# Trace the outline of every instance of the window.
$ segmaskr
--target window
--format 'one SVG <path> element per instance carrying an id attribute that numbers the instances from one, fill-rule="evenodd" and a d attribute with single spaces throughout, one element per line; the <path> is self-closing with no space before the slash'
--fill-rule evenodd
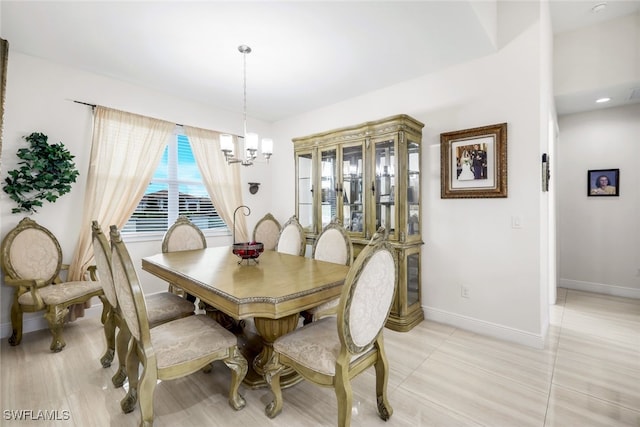
<path id="1" fill-rule="evenodd" d="M 161 160 L 148 187 L 134 212 L 122 230 L 123 233 L 155 232 L 165 232 L 175 221 L 179 215 L 187 216 L 193 223 L 203 230 L 215 230 L 228 232 L 227 226 L 219 216 L 208 195 L 199 170 L 195 162 L 188 138 L 182 134 L 178 134 L 166 147 Z"/>

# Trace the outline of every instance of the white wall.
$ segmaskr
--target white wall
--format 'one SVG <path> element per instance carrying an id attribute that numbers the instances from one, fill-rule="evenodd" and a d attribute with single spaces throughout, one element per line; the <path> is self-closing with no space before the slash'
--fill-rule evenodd
<path id="1" fill-rule="evenodd" d="M 16 52 L 9 51 L 2 154 L 2 183 L 8 171 L 16 167 L 16 150 L 27 145 L 23 137 L 37 131 L 48 135 L 50 144 L 62 141 L 74 156 L 80 175 L 71 192 L 65 195 L 54 204 L 47 204 L 31 218 L 51 230 L 58 238 L 63 250 L 64 262 L 71 262 L 80 228 L 87 225 L 81 224 L 83 199 L 91 145 L 92 112 L 90 107 L 72 102 L 76 100 L 105 106 L 183 124 L 240 134 L 242 130 L 242 114 L 212 109 L 206 106 L 151 91 L 115 80 L 95 75 Z M 272 189 L 268 166 L 260 164 L 250 168 L 243 168 L 242 177 L 245 203 L 254 211 L 247 219 L 249 230 L 267 210 L 271 202 Z M 4 236 L 24 215 L 10 213 L 14 203 L 0 190 L 0 236 Z M 3 284 L 0 293 L 0 319 L 3 337 L 10 334 L 10 311 L 13 289 Z M 135 266 L 140 266 L 140 258 L 160 252 L 160 241 L 128 243 Z M 166 290 L 166 284 L 148 273 L 139 271 L 145 293 L 151 293 Z M 42 313 L 25 314 L 25 332 L 43 327 Z M 270 134 L 271 125 L 251 119 L 252 128 L 262 135 Z M 231 244 L 231 236 L 208 240 L 210 246 Z M 261 182 L 260 191 L 255 195 L 249 194 L 247 182 Z M 279 148 L 276 142 L 274 150 L 277 157 Z M 103 224 L 106 230 L 109 224 Z"/>
<path id="2" fill-rule="evenodd" d="M 516 28 L 513 20 L 509 20 L 508 37 L 500 36 L 500 50 L 492 55 L 288 119 L 269 126 L 265 124 L 257 131 L 271 133 L 277 143 L 270 167 L 257 166 L 243 171 L 245 180 L 262 182 L 259 195 L 246 197 L 255 211 L 249 225 L 265 212 L 270 211 L 281 221 L 295 212 L 294 171 L 292 138 L 401 113 L 409 114 L 426 124 L 423 133 L 423 163 L 422 210 L 424 222 L 422 262 L 422 303 L 427 317 L 514 341 L 540 346 L 544 339 L 547 304 L 543 302 L 547 256 L 540 248 L 548 246 L 541 210 L 540 171 L 540 150 L 548 144 L 548 78 L 541 51 L 546 48 L 543 35 L 548 31 L 547 23 L 539 17 L 537 8 L 528 7 L 521 26 Z M 53 139 L 64 141 L 76 156 L 81 170 L 85 170 L 89 152 L 91 114 L 88 108 L 68 101 L 75 99 L 196 126 L 239 132 L 240 116 L 206 107 L 11 52 L 9 62 L 4 158 L 14 155 L 22 136 L 36 130 L 46 133 Z M 508 199 L 440 199 L 440 133 L 502 122 L 508 122 Z M 82 175 L 73 191 L 34 217 L 60 236 L 68 260 L 72 253 L 79 224 L 83 185 Z M 0 195 L 1 235 L 5 234 L 21 218 L 11 214 L 6 198 Z M 159 241 L 132 244 L 134 259 L 159 251 Z M 3 285 L 1 306 L 4 337 L 12 290 Z M 460 288 L 463 284 L 470 289 L 470 299 L 461 299 Z M 519 217 L 523 228 L 512 229 L 512 217 Z M 158 289 L 158 285 L 145 285 L 145 291 Z M 144 273 L 141 278 L 148 283 L 152 278 Z M 11 168 L 14 164 L 7 161 L 2 168 Z M 233 129 L 224 128 L 231 122 L 235 123 Z"/>
<path id="3" fill-rule="evenodd" d="M 547 304 L 543 301 L 541 288 L 547 288 L 547 250 L 542 258 L 540 247 L 549 245 L 547 233 L 541 236 L 541 219 L 540 149 L 547 146 L 549 109 L 540 105 L 550 102 L 550 67 L 546 65 L 546 76 L 541 78 L 541 32 L 546 30 L 535 19 L 533 24 L 523 29 L 496 54 L 285 120 L 274 125 L 279 141 L 401 113 L 409 114 L 427 125 L 423 130 L 423 157 L 422 216 L 424 220 L 422 263 L 422 300 L 426 317 L 538 347 L 546 330 Z M 508 199 L 440 199 L 440 133 L 508 121 Z M 278 156 L 273 171 L 274 186 L 282 190 L 272 209 L 279 218 L 295 211 L 294 172 L 292 167 L 293 149 L 290 145 L 285 156 Z M 471 299 L 461 298 L 460 288 L 463 284 L 471 289 Z M 523 228 L 514 230 L 511 225 L 514 216 L 521 218 Z"/>
<path id="4" fill-rule="evenodd" d="M 640 223 L 637 216 L 640 211 L 640 170 L 638 163 L 640 156 L 640 103 L 626 107 L 610 108 L 584 113 L 563 116 L 559 118 L 560 139 L 558 147 L 558 154 L 562 166 L 558 171 L 560 213 L 559 217 L 560 286 L 640 299 Z M 620 168 L 619 197 L 587 197 L 587 171 L 591 169 Z"/>

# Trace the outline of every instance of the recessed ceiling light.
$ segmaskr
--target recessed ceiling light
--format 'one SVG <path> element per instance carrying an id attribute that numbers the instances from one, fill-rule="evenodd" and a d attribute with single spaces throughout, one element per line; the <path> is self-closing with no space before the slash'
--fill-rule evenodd
<path id="1" fill-rule="evenodd" d="M 599 3 L 592 7 L 591 11 L 593 12 L 591 13 L 597 13 L 602 11 L 603 10 L 607 7 L 607 3 Z"/>
<path id="2" fill-rule="evenodd" d="M 612 99 L 608 97 L 602 97 L 604 98 L 600 98 L 596 100 L 596 103 L 605 103 L 610 101 Z"/>

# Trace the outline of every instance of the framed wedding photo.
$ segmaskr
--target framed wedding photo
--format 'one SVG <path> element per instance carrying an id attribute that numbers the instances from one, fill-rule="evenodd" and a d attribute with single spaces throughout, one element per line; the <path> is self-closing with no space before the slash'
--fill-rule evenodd
<path id="1" fill-rule="evenodd" d="M 445 133 L 441 133 L 441 198 L 507 198 L 507 122 L 493 125 Z"/>
<path id="2" fill-rule="evenodd" d="M 620 174 L 619 169 L 598 169 L 596 170 L 588 170 L 587 183 L 587 195 L 596 197 L 619 196 L 620 188 Z"/>

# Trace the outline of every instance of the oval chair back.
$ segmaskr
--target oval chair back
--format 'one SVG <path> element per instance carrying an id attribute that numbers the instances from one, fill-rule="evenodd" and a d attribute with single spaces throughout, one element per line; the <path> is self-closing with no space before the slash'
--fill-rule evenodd
<path id="1" fill-rule="evenodd" d="M 297 218 L 294 214 L 283 226 L 278 237 L 278 242 L 275 250 L 278 252 L 285 253 L 293 255 L 304 256 L 306 248 L 304 231 Z"/>

